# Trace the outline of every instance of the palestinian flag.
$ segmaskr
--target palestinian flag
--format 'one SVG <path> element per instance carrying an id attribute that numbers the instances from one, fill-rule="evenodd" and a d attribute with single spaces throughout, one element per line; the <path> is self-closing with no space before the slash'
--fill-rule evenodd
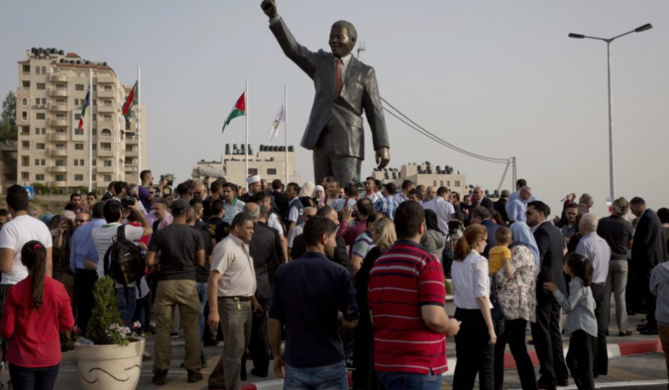
<path id="1" fill-rule="evenodd" d="M 129 124 L 130 120 L 130 116 L 132 112 L 132 107 L 134 102 L 134 98 L 136 93 L 137 86 L 137 82 L 136 82 L 130 92 L 125 102 L 122 107 L 122 113 L 125 118 L 126 123 L 126 127 Z"/>
<path id="2" fill-rule="evenodd" d="M 232 119 L 242 116 L 246 116 L 246 106 L 245 91 L 237 101 L 231 112 L 224 123 L 222 129 L 223 133 L 226 127 Z"/>
<path id="3" fill-rule="evenodd" d="M 82 109 L 80 117 L 78 126 L 78 130 L 82 129 L 84 125 L 84 120 L 86 109 L 90 104 L 90 84 L 89 86 Z"/>

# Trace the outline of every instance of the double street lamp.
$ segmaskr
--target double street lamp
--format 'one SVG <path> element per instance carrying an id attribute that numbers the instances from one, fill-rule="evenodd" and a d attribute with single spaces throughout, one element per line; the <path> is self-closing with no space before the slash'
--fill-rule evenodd
<path id="1" fill-rule="evenodd" d="M 584 35 L 582 34 L 570 33 L 567 37 L 578 39 L 592 39 L 606 42 L 607 48 L 608 100 L 608 115 L 609 137 L 609 154 L 610 196 L 610 201 L 614 200 L 615 185 L 614 174 L 614 158 L 613 143 L 612 120 L 612 106 L 611 83 L 611 66 L 610 43 L 621 37 L 634 33 L 642 32 L 651 29 L 652 25 L 649 23 L 635 29 L 611 38 L 604 38 Z"/>

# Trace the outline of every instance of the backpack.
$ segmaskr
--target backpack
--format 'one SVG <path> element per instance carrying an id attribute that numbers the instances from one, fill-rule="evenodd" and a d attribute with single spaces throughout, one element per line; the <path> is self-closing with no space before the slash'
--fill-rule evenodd
<path id="1" fill-rule="evenodd" d="M 111 277 L 114 281 L 123 284 L 126 301 L 128 303 L 128 284 L 139 281 L 144 274 L 145 266 L 141 254 L 140 248 L 130 241 L 125 237 L 125 224 L 118 227 L 116 236 L 112 237 L 112 244 L 108 249 L 104 257 L 104 274 Z"/>

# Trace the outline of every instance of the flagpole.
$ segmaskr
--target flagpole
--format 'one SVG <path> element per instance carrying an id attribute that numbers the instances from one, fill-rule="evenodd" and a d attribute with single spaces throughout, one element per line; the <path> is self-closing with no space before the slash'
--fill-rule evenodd
<path id="1" fill-rule="evenodd" d="M 93 114 L 92 95 L 93 90 L 92 85 L 92 68 L 89 68 L 89 102 L 90 108 L 89 123 L 89 141 L 88 172 L 88 190 L 91 191 L 93 190 L 92 185 L 92 166 L 93 158 L 92 156 L 93 138 L 92 130 L 93 126 L 92 120 Z"/>
<path id="2" fill-rule="evenodd" d="M 249 83 L 246 79 L 245 100 L 245 105 L 246 113 L 245 117 L 246 121 L 246 142 L 245 151 L 246 155 L 245 166 L 245 173 L 242 179 L 244 182 L 248 176 L 249 168 L 249 123 Z"/>
<path id="3" fill-rule="evenodd" d="M 287 114 L 288 109 L 287 102 L 288 104 L 287 86 L 284 85 L 284 139 L 285 153 L 286 175 L 286 186 L 289 182 L 289 170 L 288 137 L 288 128 L 287 123 L 288 125 Z"/>
<path id="4" fill-rule="evenodd" d="M 141 98 L 139 93 L 141 80 L 140 77 L 140 66 L 137 66 L 137 87 L 135 91 L 137 98 L 137 111 L 136 109 L 137 116 L 136 120 L 137 126 L 137 132 L 138 152 L 137 175 L 137 179 L 140 185 L 142 184 L 140 176 L 141 168 L 142 149 L 141 136 Z"/>

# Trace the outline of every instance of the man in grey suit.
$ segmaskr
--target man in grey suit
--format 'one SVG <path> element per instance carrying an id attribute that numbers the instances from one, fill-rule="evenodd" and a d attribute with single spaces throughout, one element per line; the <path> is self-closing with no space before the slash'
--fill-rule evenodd
<path id="1" fill-rule="evenodd" d="M 315 95 L 308 123 L 300 145 L 313 151 L 313 158 L 315 182 L 320 183 L 326 175 L 334 176 L 343 185 L 353 182 L 359 183 L 361 164 L 364 157 L 364 139 L 362 115 L 364 110 L 370 126 L 379 169 L 385 167 L 389 161 L 389 143 L 374 69 L 362 63 L 350 54 L 357 40 L 357 32 L 351 22 L 339 21 L 332 25 L 329 41 L 331 53 L 321 50 L 313 52 L 298 44 L 282 19 L 278 14 L 274 0 L 263 0 L 261 6 L 264 12 L 270 19 L 270 27 L 286 56 L 298 65 L 314 81 Z"/>

